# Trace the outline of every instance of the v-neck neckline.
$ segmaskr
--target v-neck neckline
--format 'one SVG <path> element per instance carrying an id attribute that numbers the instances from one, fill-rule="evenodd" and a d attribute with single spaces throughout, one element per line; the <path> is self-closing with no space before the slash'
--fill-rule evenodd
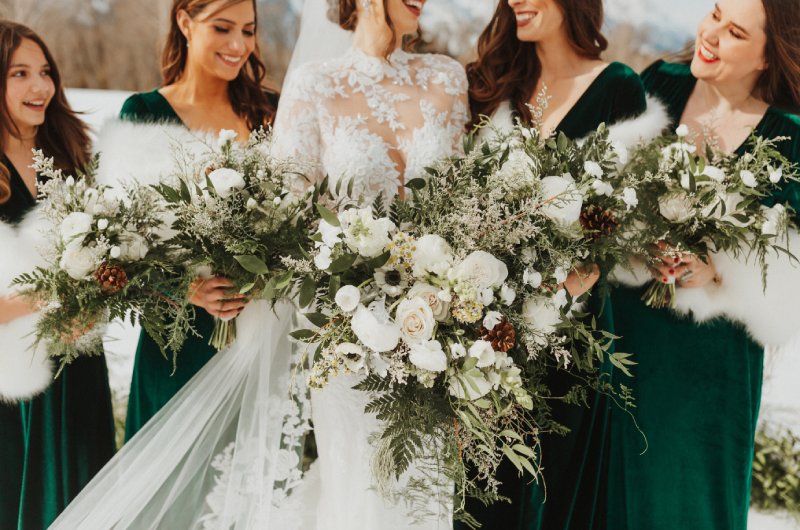
<path id="1" fill-rule="evenodd" d="M 15 181 L 19 188 L 23 189 L 26 192 L 29 202 L 35 202 L 38 195 L 39 181 L 38 173 L 35 177 L 36 185 L 36 191 L 34 195 L 31 191 L 21 174 L 8 156 L 4 153 L 2 153 L 2 161 L 9 171 L 10 180 L 12 185 Z"/>
<path id="2" fill-rule="evenodd" d="M 561 132 L 566 124 L 584 103 L 600 80 L 606 76 L 613 64 L 614 66 L 618 62 L 611 62 L 597 75 L 583 92 L 573 105 L 559 122 L 554 131 L 557 132 Z"/>

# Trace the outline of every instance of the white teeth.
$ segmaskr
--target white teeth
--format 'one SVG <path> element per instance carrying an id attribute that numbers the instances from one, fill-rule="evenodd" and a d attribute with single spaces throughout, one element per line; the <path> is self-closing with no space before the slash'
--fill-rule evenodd
<path id="1" fill-rule="evenodd" d="M 239 62 L 241 60 L 241 56 L 233 56 L 222 54 L 219 55 L 227 62 L 235 63 Z"/>
<path id="2" fill-rule="evenodd" d="M 423 8 L 424 3 L 420 1 L 416 0 L 404 0 L 404 3 L 409 6 L 412 7 L 416 8 L 420 10 Z"/>
<path id="3" fill-rule="evenodd" d="M 44 100 L 37 100 L 33 101 L 25 101 L 24 103 L 28 105 L 36 106 L 40 106 L 44 105 Z"/>
<path id="4" fill-rule="evenodd" d="M 718 57 L 711 52 L 706 48 L 703 46 L 700 47 L 700 52 L 703 58 L 710 61 L 718 59 Z"/>
<path id="5" fill-rule="evenodd" d="M 530 13 L 521 13 L 516 15 L 516 20 L 519 22 L 523 22 L 531 20 L 534 18 L 534 14 Z"/>

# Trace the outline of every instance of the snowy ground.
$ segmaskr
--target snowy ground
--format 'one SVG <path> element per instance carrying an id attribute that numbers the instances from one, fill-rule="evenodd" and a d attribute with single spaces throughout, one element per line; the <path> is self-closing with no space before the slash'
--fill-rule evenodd
<path id="1" fill-rule="evenodd" d="M 765 363 L 765 378 L 761 410 L 761 419 L 792 429 L 796 433 L 800 433 L 800 371 L 800 341 L 780 351 L 768 351 Z M 127 399 L 133 362 L 139 332 L 128 324 L 116 322 L 110 326 L 105 340 L 111 387 L 117 401 L 116 407 L 118 414 L 124 414 L 124 405 Z M 92 126 L 96 133 L 105 121 L 115 117 L 129 93 L 121 92 L 78 89 L 70 89 L 67 95 L 74 109 L 87 112 L 81 117 Z M 749 530 L 799 530 L 800 526 L 797 521 L 779 515 L 750 513 Z"/>

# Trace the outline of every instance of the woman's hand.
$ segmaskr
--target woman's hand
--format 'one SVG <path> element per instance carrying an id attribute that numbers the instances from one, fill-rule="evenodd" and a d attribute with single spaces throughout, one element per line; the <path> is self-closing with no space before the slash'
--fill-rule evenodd
<path id="1" fill-rule="evenodd" d="M 188 298 L 189 302 L 204 309 L 213 316 L 222 319 L 232 319 L 239 315 L 247 303 L 245 295 L 230 291 L 235 285 L 229 280 L 222 277 L 213 277 L 209 278 L 199 278 L 190 285 Z"/>
<path id="2" fill-rule="evenodd" d="M 563 286 L 573 298 L 577 298 L 591 289 L 596 284 L 600 277 L 600 268 L 595 264 L 581 266 L 570 272 L 563 284 Z"/>
<path id="3" fill-rule="evenodd" d="M 719 284 L 721 280 L 710 256 L 707 257 L 707 263 L 692 253 L 682 253 L 668 252 L 656 264 L 652 265 L 652 272 L 655 279 L 663 283 L 670 283 L 673 279 L 677 287 L 684 288 L 696 288 L 703 287 L 712 282 Z"/>
<path id="4" fill-rule="evenodd" d="M 36 309 L 35 305 L 29 300 L 23 297 L 13 295 L 0 297 L 0 324 L 5 324 L 34 313 Z"/>

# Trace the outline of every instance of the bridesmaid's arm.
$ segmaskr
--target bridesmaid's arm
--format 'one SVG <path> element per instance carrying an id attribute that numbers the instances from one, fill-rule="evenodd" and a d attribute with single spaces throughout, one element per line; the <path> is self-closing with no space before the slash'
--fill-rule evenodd
<path id="1" fill-rule="evenodd" d="M 10 295 L 12 296 L 4 296 L 0 297 L 0 325 L 5 324 L 34 313 L 36 310 L 34 306 L 26 299 L 18 296 Z"/>

